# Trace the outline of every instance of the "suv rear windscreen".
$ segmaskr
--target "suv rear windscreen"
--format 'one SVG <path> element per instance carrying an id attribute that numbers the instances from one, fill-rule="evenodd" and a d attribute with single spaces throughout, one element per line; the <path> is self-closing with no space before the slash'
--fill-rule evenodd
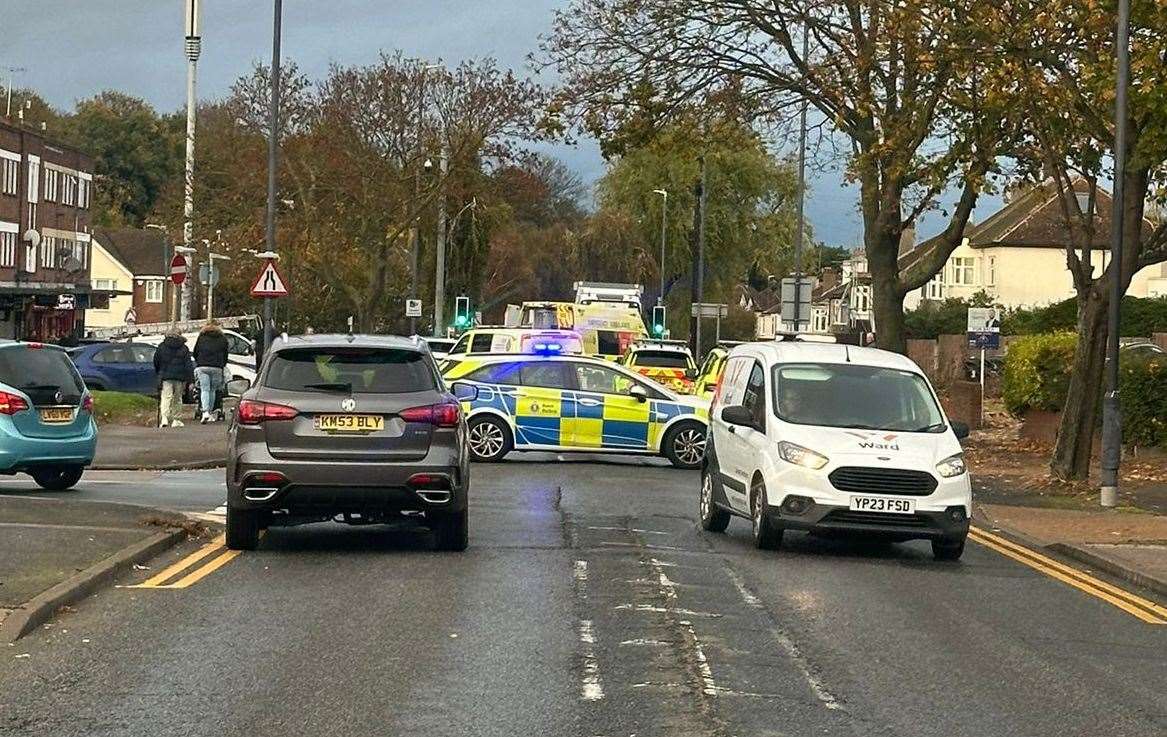
<path id="1" fill-rule="evenodd" d="M 24 345 L 19 345 L 0 350 L 0 382 L 16 388 L 28 395 L 34 406 L 65 405 L 77 405 L 85 388 L 68 356 L 62 351 L 50 348 L 35 348 Z"/>
<path id="2" fill-rule="evenodd" d="M 368 347 L 314 347 L 283 350 L 275 354 L 263 384 L 274 389 L 292 391 L 374 393 L 389 394 L 415 392 L 438 389 L 437 379 L 425 354 L 416 350 Z"/>
<path id="3" fill-rule="evenodd" d="M 689 368 L 689 359 L 685 354 L 673 351 L 641 350 L 637 350 L 634 356 L 633 366 L 685 369 Z"/>

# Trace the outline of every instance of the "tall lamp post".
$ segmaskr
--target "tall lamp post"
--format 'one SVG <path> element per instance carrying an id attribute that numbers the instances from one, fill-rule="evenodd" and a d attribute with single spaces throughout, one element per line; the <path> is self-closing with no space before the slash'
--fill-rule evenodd
<path id="1" fill-rule="evenodd" d="M 658 298 L 658 304 L 663 304 L 665 285 L 665 270 L 667 227 L 667 212 L 668 194 L 667 190 L 661 189 L 656 189 L 653 193 L 662 196 L 661 227 L 661 246 L 660 271 L 660 290 Z"/>
<path id="2" fill-rule="evenodd" d="M 1129 29 L 1130 23 L 1130 0 L 1118 0 L 1116 43 L 1117 50 L 1114 163 L 1111 234 L 1111 258 L 1109 268 L 1112 289 L 1108 315 L 1106 378 L 1107 390 L 1104 396 L 1100 503 L 1104 508 L 1117 506 L 1121 452 L 1122 420 L 1118 394 L 1119 378 L 1119 350 L 1121 302 L 1124 291 L 1123 266 L 1122 262 L 1124 231 L 1123 215 L 1124 197 L 1124 182 L 1127 154 L 1128 96 L 1130 69 Z"/>
<path id="3" fill-rule="evenodd" d="M 274 0 L 270 109 L 269 115 L 268 158 L 268 184 L 265 237 L 266 251 L 271 254 L 276 253 L 276 220 L 278 145 L 281 82 L 280 59 L 282 8 L 282 0 Z M 274 306 L 272 297 L 264 297 L 263 352 L 266 353 L 274 338 L 273 310 Z"/>
<path id="4" fill-rule="evenodd" d="M 200 22 L 201 0 L 187 0 L 185 19 L 185 49 L 188 62 L 187 83 L 186 158 L 185 165 L 183 245 L 193 253 L 193 219 L 194 207 L 193 198 L 194 176 L 194 143 L 196 119 L 196 86 L 197 64 L 201 51 L 201 33 Z M 181 319 L 185 321 L 190 319 L 190 307 L 192 288 L 191 280 L 187 279 L 182 283 Z"/>

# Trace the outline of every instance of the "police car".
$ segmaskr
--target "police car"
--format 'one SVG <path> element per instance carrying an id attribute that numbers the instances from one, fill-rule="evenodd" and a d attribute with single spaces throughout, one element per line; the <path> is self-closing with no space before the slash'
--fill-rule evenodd
<path id="1" fill-rule="evenodd" d="M 513 450 L 664 455 L 676 468 L 699 469 L 704 458 L 709 403 L 693 397 L 683 397 L 623 367 L 602 359 L 573 355 L 510 355 L 488 354 L 461 361 L 444 372 L 446 381 L 471 381 L 479 387 L 478 399 L 462 404 L 468 419 L 470 455 L 477 461 L 498 461 Z"/>
<path id="2" fill-rule="evenodd" d="M 657 340 L 645 340 L 635 341 L 620 360 L 621 364 L 679 394 L 694 394 L 697 367 L 685 341 Z"/>

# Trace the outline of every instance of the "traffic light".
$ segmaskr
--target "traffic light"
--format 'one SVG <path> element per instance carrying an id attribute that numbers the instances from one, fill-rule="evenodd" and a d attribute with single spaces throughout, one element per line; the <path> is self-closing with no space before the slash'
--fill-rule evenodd
<path id="1" fill-rule="evenodd" d="M 653 307 L 652 320 L 652 332 L 655 337 L 660 338 L 664 337 L 666 329 L 666 309 L 664 305 L 657 305 Z"/>
<path id="2" fill-rule="evenodd" d="M 471 324 L 470 302 L 468 296 L 457 296 L 455 303 L 455 317 L 454 326 L 459 329 L 469 328 Z"/>

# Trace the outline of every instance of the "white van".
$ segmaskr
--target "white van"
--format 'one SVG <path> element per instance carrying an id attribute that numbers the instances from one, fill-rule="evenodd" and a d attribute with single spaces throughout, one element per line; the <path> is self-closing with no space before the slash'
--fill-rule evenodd
<path id="1" fill-rule="evenodd" d="M 756 547 L 777 548 L 786 529 L 825 533 L 852 533 L 876 535 L 897 540 L 929 539 L 936 559 L 954 560 L 962 556 L 971 510 L 971 486 L 959 441 L 968 435 L 968 426 L 947 419 L 930 384 L 918 366 L 902 355 L 869 348 L 791 340 L 740 345 L 731 350 L 710 411 L 710 436 L 701 483 L 700 512 L 703 529 L 724 532 L 732 514 L 752 520 Z"/>

